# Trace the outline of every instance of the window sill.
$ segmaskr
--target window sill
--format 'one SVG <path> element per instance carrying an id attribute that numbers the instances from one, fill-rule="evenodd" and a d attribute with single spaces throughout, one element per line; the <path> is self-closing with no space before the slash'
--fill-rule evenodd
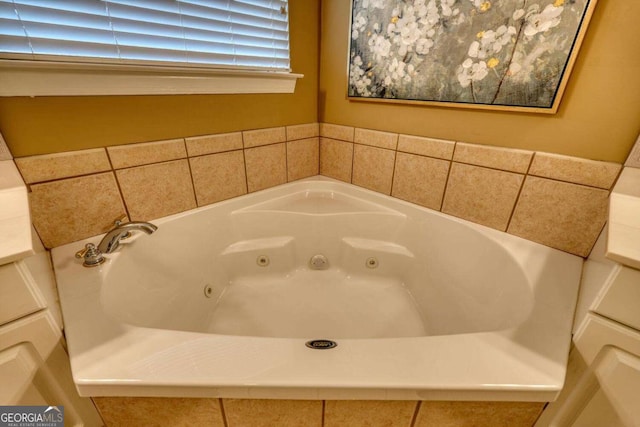
<path id="1" fill-rule="evenodd" d="M 163 95 L 186 94 L 234 94 L 267 93 L 293 93 L 297 79 L 304 76 L 299 74 L 273 72 L 222 70 L 215 70 L 199 68 L 184 68 L 156 66 L 90 64 L 66 63 L 16 60 L 0 60 L 0 96 L 8 97 L 13 96 L 79 96 L 102 95 Z"/>

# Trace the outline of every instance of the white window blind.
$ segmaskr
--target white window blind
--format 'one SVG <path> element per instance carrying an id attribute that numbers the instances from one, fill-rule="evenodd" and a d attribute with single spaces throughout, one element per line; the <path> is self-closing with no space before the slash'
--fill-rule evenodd
<path id="1" fill-rule="evenodd" d="M 101 63 L 170 65 L 290 72 L 287 0 L 0 0 L 0 58 Z"/>

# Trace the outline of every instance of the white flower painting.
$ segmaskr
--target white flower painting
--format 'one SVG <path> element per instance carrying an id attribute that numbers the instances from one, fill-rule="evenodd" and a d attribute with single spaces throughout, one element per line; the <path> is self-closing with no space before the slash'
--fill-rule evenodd
<path id="1" fill-rule="evenodd" d="M 571 65 L 596 0 L 397 0 L 393 1 L 353 0 L 349 73 L 349 96 L 353 98 L 371 98 L 461 103 L 480 106 L 517 107 L 540 109 L 556 108 Z"/>

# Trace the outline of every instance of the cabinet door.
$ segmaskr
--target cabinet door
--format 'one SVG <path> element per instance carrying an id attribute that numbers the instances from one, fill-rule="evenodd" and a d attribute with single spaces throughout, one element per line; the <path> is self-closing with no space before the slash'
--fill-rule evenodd
<path id="1" fill-rule="evenodd" d="M 2 293 L 2 301 L 0 304 L 0 325 L 45 308 L 46 306 L 28 269 L 22 261 L 18 261 L 0 266 L 0 290 Z"/>
<path id="2" fill-rule="evenodd" d="M 640 332 L 594 314 L 588 314 L 585 326 L 577 332 L 571 356 L 565 388 L 556 402 L 550 404 L 536 423 L 536 427 L 640 427 L 640 407 L 637 400 L 640 395 Z"/>
<path id="3" fill-rule="evenodd" d="M 0 376 L 2 383 L 0 390 L 0 405 L 29 405 L 64 406 L 65 425 L 74 426 L 101 426 L 102 422 L 90 399 L 79 397 L 72 379 L 68 357 L 61 344 L 62 340 L 61 335 L 47 309 L 0 327 Z"/>
<path id="4" fill-rule="evenodd" d="M 599 427 L 603 426 L 616 427 L 636 426 L 640 425 L 640 408 L 637 404 L 636 400 L 640 394 L 640 358 L 615 347 L 606 346 L 591 366 L 591 371 L 583 379 L 574 393 L 582 398 L 575 409 L 575 420 L 571 425 L 577 427 Z"/>
<path id="5" fill-rule="evenodd" d="M 640 330 L 640 270 L 633 269 L 625 266 L 620 266 L 614 274 L 601 298 L 594 305 L 592 311 L 626 325 L 635 329 Z"/>

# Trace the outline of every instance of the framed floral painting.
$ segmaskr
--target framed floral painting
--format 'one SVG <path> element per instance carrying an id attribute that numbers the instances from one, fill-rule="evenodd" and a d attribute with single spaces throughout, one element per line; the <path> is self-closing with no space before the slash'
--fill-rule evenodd
<path id="1" fill-rule="evenodd" d="M 436 105 L 552 113 L 556 111 L 597 0 L 353 0 L 350 33 L 348 98 L 354 100 L 382 100 L 400 102 L 418 102 Z"/>

